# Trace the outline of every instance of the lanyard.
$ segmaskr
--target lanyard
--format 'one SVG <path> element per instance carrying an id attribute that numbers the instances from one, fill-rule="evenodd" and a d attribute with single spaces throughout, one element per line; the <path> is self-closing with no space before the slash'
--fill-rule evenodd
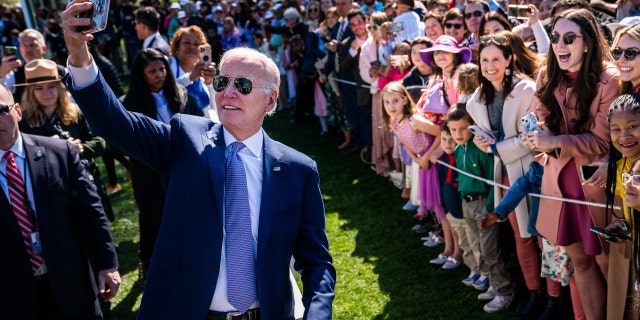
<path id="1" fill-rule="evenodd" d="M 24 173 L 22 173 L 22 178 L 24 183 L 23 196 L 24 201 L 23 204 L 26 209 L 28 217 L 34 225 L 35 232 L 39 232 L 39 225 L 37 220 L 35 217 L 35 213 L 28 198 L 26 177 L 27 165 L 28 165 L 26 160 L 22 160 L 24 161 Z M 9 180 L 4 172 L 0 171 L 0 175 L 4 177 L 7 182 L 7 185 L 12 184 L 15 189 L 19 188 L 10 180 Z"/>

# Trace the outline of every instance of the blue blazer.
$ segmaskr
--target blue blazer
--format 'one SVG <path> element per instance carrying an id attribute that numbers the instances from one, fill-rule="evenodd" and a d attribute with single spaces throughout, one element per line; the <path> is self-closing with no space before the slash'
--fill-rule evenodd
<path id="1" fill-rule="evenodd" d="M 125 153 L 158 171 L 162 176 L 168 194 L 162 222 L 152 259 L 138 317 L 142 319 L 204 319 L 209 309 L 218 278 L 223 238 L 223 221 L 225 158 L 225 144 L 222 126 L 205 118 L 178 114 L 167 124 L 125 110 L 100 75 L 98 81 L 84 89 L 74 90 L 69 76 L 64 79 L 75 100 L 84 112 L 92 130 Z M 328 249 L 325 224 L 324 207 L 319 186 L 319 177 L 315 162 L 301 153 L 271 139 L 264 133 L 263 182 L 256 261 L 258 298 L 263 319 L 294 319 L 294 300 L 289 275 L 290 258 L 295 257 L 295 268 L 302 273 L 304 316 L 310 319 L 331 319 L 336 275 Z"/>

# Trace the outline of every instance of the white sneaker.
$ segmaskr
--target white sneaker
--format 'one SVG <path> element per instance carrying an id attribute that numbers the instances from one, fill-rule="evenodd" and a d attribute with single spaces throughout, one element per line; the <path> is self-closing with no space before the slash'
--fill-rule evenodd
<path id="1" fill-rule="evenodd" d="M 503 310 L 508 308 L 512 302 L 514 298 L 513 295 L 509 295 L 505 296 L 495 296 L 495 298 L 488 303 L 483 308 L 485 312 L 491 313 Z"/>
<path id="2" fill-rule="evenodd" d="M 494 300 L 496 296 L 496 294 L 494 286 L 489 286 L 488 290 L 478 295 L 478 300 Z"/>

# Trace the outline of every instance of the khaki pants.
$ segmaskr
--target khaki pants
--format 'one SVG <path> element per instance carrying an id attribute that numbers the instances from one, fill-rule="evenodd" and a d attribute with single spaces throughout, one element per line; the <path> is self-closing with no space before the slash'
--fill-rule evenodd
<path id="1" fill-rule="evenodd" d="M 513 294 L 513 288 L 505 265 L 500 253 L 499 240 L 499 224 L 494 224 L 484 230 L 479 230 L 479 223 L 483 216 L 487 214 L 485 206 L 488 197 L 481 197 L 480 199 L 468 202 L 463 199 L 462 206 L 463 214 L 466 219 L 474 219 L 473 227 L 478 230 L 480 251 L 481 251 L 483 261 L 489 271 L 490 284 L 496 289 L 496 295 L 509 295 Z"/>

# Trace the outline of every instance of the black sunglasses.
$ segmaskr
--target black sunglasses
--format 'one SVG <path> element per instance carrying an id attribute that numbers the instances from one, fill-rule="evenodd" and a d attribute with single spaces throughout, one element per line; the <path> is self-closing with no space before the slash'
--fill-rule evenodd
<path id="1" fill-rule="evenodd" d="M 625 60 L 631 61 L 635 59 L 638 54 L 640 54 L 640 50 L 635 48 L 631 48 L 623 49 L 619 47 L 615 48 L 612 48 L 610 52 L 615 60 L 619 60 L 624 53 Z"/>
<path id="2" fill-rule="evenodd" d="M 367 31 L 372 32 L 374 32 L 378 30 L 379 26 L 375 24 L 367 24 L 366 27 Z"/>
<path id="3" fill-rule="evenodd" d="M 320 10 L 317 8 L 311 8 L 307 10 L 309 10 L 309 12 L 317 12 Z"/>
<path id="4" fill-rule="evenodd" d="M 465 19 L 469 19 L 473 16 L 474 17 L 480 17 L 484 15 L 484 11 L 478 10 L 475 11 L 471 13 L 465 13 L 464 16 Z"/>
<path id="5" fill-rule="evenodd" d="M 219 75 L 214 77 L 213 83 L 213 87 L 216 92 L 220 92 L 224 90 L 228 86 L 232 78 L 233 80 L 234 86 L 241 94 L 246 95 L 251 94 L 253 86 L 251 80 L 242 77 L 238 78 L 231 77 Z"/>
<path id="6" fill-rule="evenodd" d="M 502 36 L 494 36 L 486 35 L 481 37 L 480 36 L 480 40 L 481 44 L 486 45 L 493 43 L 499 45 L 508 45 L 510 40 L 506 37 Z"/>
<path id="7" fill-rule="evenodd" d="M 5 116 L 9 114 L 11 110 L 16 104 L 14 103 L 15 104 L 7 105 L 0 105 L 0 117 L 1 117 Z"/>
<path id="8" fill-rule="evenodd" d="M 567 45 L 568 45 L 572 44 L 575 40 L 576 38 L 581 37 L 583 37 L 574 33 L 566 33 L 562 36 L 563 42 Z M 558 33 L 554 33 L 550 35 L 550 40 L 552 44 L 556 44 L 559 42 L 560 36 Z"/>
<path id="9" fill-rule="evenodd" d="M 462 24 L 450 23 L 445 23 L 445 28 L 453 28 L 457 30 L 461 28 L 462 26 Z"/>

